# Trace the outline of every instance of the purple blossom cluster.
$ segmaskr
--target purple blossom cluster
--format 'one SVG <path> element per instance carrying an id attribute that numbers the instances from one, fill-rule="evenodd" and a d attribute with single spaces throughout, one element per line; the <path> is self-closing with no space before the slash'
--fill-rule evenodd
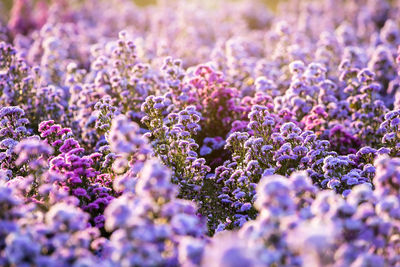
<path id="1" fill-rule="evenodd" d="M 159 1 L 155 5 L 138 6 L 132 0 L 41 1 L 15 0 L 9 16 L 0 3 L 0 266 L 227 266 L 400 266 L 400 0 L 294 0 L 282 1 L 273 12 L 260 1 Z"/>

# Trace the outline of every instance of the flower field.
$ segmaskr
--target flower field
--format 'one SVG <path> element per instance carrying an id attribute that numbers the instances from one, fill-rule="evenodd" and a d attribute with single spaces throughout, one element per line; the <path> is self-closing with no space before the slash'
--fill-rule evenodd
<path id="1" fill-rule="evenodd" d="M 110 266 L 257 267 L 261 266 L 350 267 L 400 266 L 400 0 L 291 0 L 280 2 L 272 10 L 262 1 L 161 0 L 147 5 L 136 5 L 132 0 L 14 0 L 11 10 L 0 2 L 0 266 L 11 267 L 55 266 L 59 267 Z"/>

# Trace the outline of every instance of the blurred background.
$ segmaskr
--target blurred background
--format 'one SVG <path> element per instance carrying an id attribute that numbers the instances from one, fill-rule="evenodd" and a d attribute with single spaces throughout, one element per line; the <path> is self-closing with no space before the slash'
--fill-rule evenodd
<path id="1" fill-rule="evenodd" d="M 258 0 L 263 3 L 273 10 L 276 9 L 277 3 L 280 1 L 282 2 L 283 0 Z M 131 0 L 133 1 L 138 5 L 143 6 L 147 5 L 156 4 L 157 2 L 157 0 Z M 0 0 L 0 2 L 5 8 L 5 10 L 10 10 L 12 6 L 14 0 Z M 230 0 L 233 1 L 247 1 L 245 0 Z M 36 2 L 38 0 L 31 0 L 32 2 Z M 46 2 L 51 2 L 51 0 L 46 0 Z M 186 0 L 189 1 L 191 0 Z M 217 1 L 219 0 L 214 0 Z"/>

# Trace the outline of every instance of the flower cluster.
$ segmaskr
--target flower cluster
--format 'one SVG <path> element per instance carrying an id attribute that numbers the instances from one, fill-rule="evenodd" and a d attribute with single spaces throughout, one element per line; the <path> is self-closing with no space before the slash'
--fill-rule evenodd
<path id="1" fill-rule="evenodd" d="M 236 257 L 243 258 L 250 254 L 254 256 L 247 259 L 248 264 L 260 265 L 299 266 L 309 265 L 316 266 L 324 265 L 339 266 L 362 266 L 368 264 L 379 266 L 394 265 L 400 260 L 397 252 L 398 246 L 396 237 L 399 233 L 398 218 L 399 201 L 398 192 L 392 191 L 386 183 L 389 179 L 396 180 L 398 165 L 395 160 L 387 157 L 377 158 L 376 164 L 381 174 L 375 176 L 374 187 L 387 189 L 373 191 L 371 186 L 357 185 L 345 199 L 331 191 L 320 191 L 312 185 L 312 181 L 305 172 L 295 172 L 288 178 L 278 175 L 264 176 L 257 187 L 257 199 L 255 203 L 260 213 L 254 221 L 247 222 L 238 232 L 233 242 L 228 245 L 220 244 L 223 248 L 220 253 L 227 253 L 241 244 L 248 252 Z M 216 238 L 213 242 L 218 243 L 220 239 Z"/>
<path id="2" fill-rule="evenodd" d="M 15 0 L 10 13 L 0 4 L 0 266 L 9 266 L 354 266 L 398 266 L 400 261 L 400 14 L 399 0 L 360 0 L 282 1 L 271 10 L 260 1 L 158 1 L 153 5 L 138 5 L 132 0 L 39 1 Z"/>
<path id="3" fill-rule="evenodd" d="M 185 260 L 200 261 L 193 256 L 183 254 L 179 249 L 181 242 L 187 238 L 200 238 L 204 231 L 202 222 L 196 214 L 196 209 L 192 202 L 176 198 L 178 188 L 170 182 L 171 175 L 168 169 L 156 160 L 148 160 L 139 174 L 138 180 L 135 186 L 135 193 L 129 192 L 124 194 L 112 202 L 105 212 L 106 219 L 105 226 L 108 231 L 112 231 L 109 244 L 112 248 L 111 255 L 112 260 L 123 266 L 177 266 L 180 258 Z"/>

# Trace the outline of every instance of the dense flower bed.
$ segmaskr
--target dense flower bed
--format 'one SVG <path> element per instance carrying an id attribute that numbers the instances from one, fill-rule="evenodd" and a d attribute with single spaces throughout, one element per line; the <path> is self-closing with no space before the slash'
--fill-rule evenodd
<path id="1" fill-rule="evenodd" d="M 227 266 L 400 266 L 400 49 L 400 2 L 381 0 L 342 0 L 306 1 L 292 0 L 282 3 L 274 14 L 258 1 L 161 1 L 155 6 L 139 7 L 129 0 L 45 1 L 16 0 L 8 20 L 2 18 L 0 32 L 0 266 Z"/>

